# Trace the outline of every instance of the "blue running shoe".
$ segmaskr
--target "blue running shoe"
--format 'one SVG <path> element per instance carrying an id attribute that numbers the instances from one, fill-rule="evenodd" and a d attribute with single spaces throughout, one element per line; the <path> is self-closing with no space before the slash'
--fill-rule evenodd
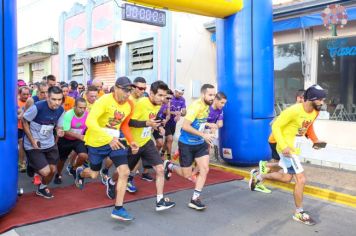
<path id="1" fill-rule="evenodd" d="M 136 186 L 135 185 L 133 180 L 128 180 L 127 186 L 126 190 L 131 193 L 135 193 L 137 190 Z"/>
<path id="2" fill-rule="evenodd" d="M 117 210 L 114 208 L 111 214 L 111 217 L 115 219 L 117 219 L 123 221 L 130 221 L 134 220 L 134 217 L 133 217 L 127 212 L 125 208 L 121 208 L 120 210 Z"/>

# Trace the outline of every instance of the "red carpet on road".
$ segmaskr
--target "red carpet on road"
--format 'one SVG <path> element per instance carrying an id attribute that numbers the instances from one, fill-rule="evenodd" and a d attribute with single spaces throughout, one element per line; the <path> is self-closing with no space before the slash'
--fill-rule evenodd
<path id="1" fill-rule="evenodd" d="M 0 233 L 2 233 L 16 227 L 52 219 L 64 216 L 99 208 L 108 207 L 114 205 L 114 200 L 107 199 L 105 192 L 105 186 L 98 182 L 86 184 L 83 190 L 77 189 L 74 185 L 66 187 L 52 189 L 52 193 L 56 196 L 52 199 L 45 199 L 34 194 L 36 193 L 27 193 L 20 197 L 15 207 L 6 215 L 0 218 Z M 156 196 L 155 183 L 143 181 L 139 178 L 135 178 L 135 182 L 138 190 L 135 194 L 126 193 L 125 198 L 125 202 L 130 202 L 144 199 Z M 241 180 L 244 178 L 238 175 L 211 168 L 208 177 L 206 185 L 210 185 L 237 180 Z M 194 188 L 194 183 L 175 175 L 173 175 L 170 181 L 166 181 L 165 186 L 165 194 Z"/>

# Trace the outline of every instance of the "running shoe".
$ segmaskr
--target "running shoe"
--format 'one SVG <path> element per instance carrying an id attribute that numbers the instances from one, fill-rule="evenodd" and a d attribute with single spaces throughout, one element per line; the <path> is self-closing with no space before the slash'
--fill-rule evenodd
<path id="1" fill-rule="evenodd" d="M 56 185 L 62 184 L 62 177 L 63 176 L 56 174 L 53 182 L 55 183 L 53 184 L 58 184 Z"/>
<path id="2" fill-rule="evenodd" d="M 127 186 L 126 190 L 131 193 L 135 193 L 137 190 L 136 186 L 135 185 L 133 179 L 132 180 L 128 180 Z"/>
<path id="3" fill-rule="evenodd" d="M 252 169 L 250 172 L 250 176 L 249 185 L 251 191 L 254 191 L 255 189 L 255 187 L 258 183 L 259 182 L 257 178 L 256 177 L 256 176 L 258 172 L 256 169 Z"/>
<path id="4" fill-rule="evenodd" d="M 111 214 L 111 217 L 115 219 L 117 219 L 123 221 L 130 221 L 134 220 L 134 217 L 133 217 L 127 212 L 125 208 L 122 207 L 120 210 L 117 210 L 114 208 Z"/>
<path id="5" fill-rule="evenodd" d="M 102 169 L 100 170 L 101 182 L 104 186 L 105 185 L 107 184 L 107 179 L 109 178 L 107 169 Z"/>
<path id="6" fill-rule="evenodd" d="M 171 171 L 168 166 L 173 163 L 169 162 L 171 161 L 165 160 L 164 163 L 164 174 L 165 180 L 169 181 L 168 180 L 170 179 L 172 171 L 171 173 Z"/>
<path id="7" fill-rule="evenodd" d="M 168 198 L 163 198 L 158 202 L 156 204 L 156 211 L 162 211 L 166 210 L 175 206 L 175 203 L 170 201 L 170 199 Z"/>
<path id="8" fill-rule="evenodd" d="M 198 197 L 196 200 L 191 199 L 190 203 L 188 204 L 188 208 L 189 207 L 196 210 L 200 211 L 206 209 L 206 207 L 201 201 Z"/>
<path id="9" fill-rule="evenodd" d="M 54 197 L 53 195 L 47 187 L 43 189 L 39 189 L 39 187 L 37 191 L 36 190 L 36 195 L 43 197 L 47 199 L 50 199 Z"/>
<path id="10" fill-rule="evenodd" d="M 72 170 L 72 167 L 69 163 L 66 168 L 66 170 L 68 173 L 68 175 L 72 176 L 73 174 L 74 173 L 70 170 Z"/>
<path id="11" fill-rule="evenodd" d="M 83 169 L 82 167 L 78 167 L 76 170 L 75 177 L 75 183 L 76 187 L 82 190 L 84 187 L 84 178 L 82 177 L 81 176 L 82 171 L 83 173 Z"/>
<path id="12" fill-rule="evenodd" d="M 150 182 L 151 182 L 155 179 L 148 173 L 142 173 L 141 178 L 143 180 Z"/>
<path id="13" fill-rule="evenodd" d="M 300 222 L 304 224 L 309 225 L 311 226 L 316 224 L 316 223 L 310 216 L 308 212 L 304 211 L 298 213 L 297 212 L 293 215 L 293 219 L 296 221 Z"/>
<path id="14" fill-rule="evenodd" d="M 272 191 L 264 186 L 262 183 L 257 183 L 259 184 L 256 184 L 254 191 L 256 191 L 264 193 L 271 193 Z"/>
<path id="15" fill-rule="evenodd" d="M 110 182 L 111 178 L 109 178 L 107 179 L 106 190 L 106 194 L 109 199 L 114 199 L 116 195 L 116 191 L 115 184 L 110 184 Z"/>
<path id="16" fill-rule="evenodd" d="M 267 174 L 268 173 L 268 169 L 266 165 L 267 163 L 267 161 L 261 161 L 263 160 L 259 161 L 259 173 L 263 174 Z"/>

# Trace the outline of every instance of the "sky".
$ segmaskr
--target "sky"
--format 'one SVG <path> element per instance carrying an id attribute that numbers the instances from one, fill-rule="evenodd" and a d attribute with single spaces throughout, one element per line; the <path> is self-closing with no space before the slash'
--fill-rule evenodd
<path id="1" fill-rule="evenodd" d="M 59 37 L 58 24 L 59 26 L 59 17 L 63 11 L 69 11 L 72 7 L 75 2 L 86 4 L 88 0 L 17 0 L 17 6 L 18 40 L 18 46 L 19 48 L 50 38 L 54 38 L 57 42 Z"/>
<path id="2" fill-rule="evenodd" d="M 19 48 L 44 40 L 49 38 L 53 38 L 58 42 L 59 34 L 58 27 L 60 14 L 64 11 L 70 11 L 75 2 L 85 5 L 89 0 L 17 0 L 18 34 L 18 46 Z M 283 3 L 287 3 L 293 1 L 301 1 L 299 0 L 273 0 L 273 4 Z"/>

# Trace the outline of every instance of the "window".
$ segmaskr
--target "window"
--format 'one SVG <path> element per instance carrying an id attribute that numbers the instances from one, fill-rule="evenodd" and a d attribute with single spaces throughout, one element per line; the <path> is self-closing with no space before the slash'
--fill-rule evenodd
<path id="1" fill-rule="evenodd" d="M 153 39 L 150 39 L 142 41 L 128 44 L 129 56 L 129 72 L 131 73 L 136 71 L 140 71 L 153 70 L 153 58 L 154 52 L 153 43 Z"/>
<path id="2" fill-rule="evenodd" d="M 301 49 L 301 42 L 292 43 L 279 45 L 274 45 L 274 65 L 275 87 L 275 111 L 277 115 L 285 108 L 291 104 L 295 103 L 296 97 L 296 92 L 300 89 L 304 89 L 304 78 L 302 70 Z"/>
<path id="3" fill-rule="evenodd" d="M 317 83 L 325 89 L 327 90 L 326 109 L 329 114 L 330 119 L 348 121 L 356 121 L 356 77 L 355 79 L 356 71 L 356 37 L 347 37 L 345 38 L 337 38 L 320 40 L 318 43 L 318 66 Z"/>
<path id="4" fill-rule="evenodd" d="M 69 57 L 69 80 L 72 80 L 81 81 L 83 77 L 83 64 L 82 60 L 78 59 L 74 59 L 74 55 L 73 55 Z"/>

